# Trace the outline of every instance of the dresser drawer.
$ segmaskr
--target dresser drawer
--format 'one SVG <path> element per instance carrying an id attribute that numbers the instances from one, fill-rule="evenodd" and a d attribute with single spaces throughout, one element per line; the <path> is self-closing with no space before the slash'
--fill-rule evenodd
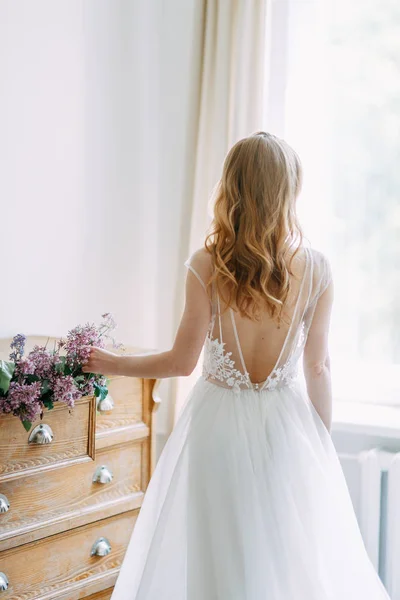
<path id="1" fill-rule="evenodd" d="M 98 412 L 96 422 L 96 448 L 99 449 L 115 444 L 144 438 L 149 435 L 149 427 L 144 421 L 144 405 L 143 380 L 137 378 L 121 377 L 110 378 L 108 386 L 109 390 L 109 395 L 112 400 L 114 405 L 112 409 Z"/>
<path id="2" fill-rule="evenodd" d="M 146 483 L 142 481 L 142 464 L 143 448 L 140 442 L 112 448 L 97 453 L 96 460 L 56 469 L 0 483 L 0 493 L 4 494 L 10 503 L 8 512 L 0 513 L 0 551 L 100 519 L 127 510 L 138 508 L 141 504 Z M 92 478 L 97 470 L 101 470 L 101 478 L 105 483 L 93 482 Z M 112 473 L 112 480 L 108 481 L 108 472 Z"/>
<path id="3" fill-rule="evenodd" d="M 42 422 L 39 418 L 33 425 L 31 431 L 36 425 L 43 424 L 49 425 L 53 433 L 53 438 L 50 443 L 42 444 L 34 444 L 28 442 L 30 432 L 26 432 L 18 418 L 8 414 L 1 414 L 0 419 L 0 483 L 7 480 L 41 469 L 45 470 L 57 464 L 75 463 L 80 458 L 94 457 L 95 447 L 95 398 L 87 397 L 76 402 L 75 406 L 72 410 L 62 403 L 56 403 L 53 410 L 45 410 Z"/>
<path id="4" fill-rule="evenodd" d="M 7 577 L 9 582 L 8 590 L 1 593 L 1 600 L 57 600 L 78 600 L 112 587 L 115 583 L 138 512 L 134 510 L 115 516 L 47 538 L 6 551 L 1 554 L 1 569 Z M 111 552 L 105 556 L 91 556 L 92 545 L 102 536 L 111 544 Z"/>

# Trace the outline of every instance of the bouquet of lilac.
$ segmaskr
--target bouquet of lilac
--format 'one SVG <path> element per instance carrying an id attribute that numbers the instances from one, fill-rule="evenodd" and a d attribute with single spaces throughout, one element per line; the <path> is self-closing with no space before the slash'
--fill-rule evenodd
<path id="1" fill-rule="evenodd" d="M 119 347 L 111 335 L 116 325 L 111 313 L 105 313 L 99 326 L 88 324 L 76 327 L 69 332 L 65 340 L 61 340 L 50 350 L 42 346 L 35 346 L 29 354 L 24 355 L 26 337 L 22 334 L 17 335 L 12 339 L 10 361 L 0 361 L 0 413 L 11 413 L 19 418 L 28 432 L 32 424 L 40 415 L 42 419 L 44 408 L 52 409 L 55 401 L 62 402 L 72 408 L 76 400 L 84 396 L 94 395 L 100 400 L 104 399 L 108 393 L 106 378 L 101 375 L 82 373 L 82 367 L 90 357 L 90 346 L 104 347 L 106 339 L 115 347 Z"/>

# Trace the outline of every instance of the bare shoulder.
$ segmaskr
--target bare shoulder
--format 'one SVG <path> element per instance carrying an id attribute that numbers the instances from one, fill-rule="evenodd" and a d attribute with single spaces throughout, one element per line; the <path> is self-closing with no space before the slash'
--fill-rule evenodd
<path id="1" fill-rule="evenodd" d="M 198 266 L 211 267 L 212 265 L 212 259 L 210 254 L 205 248 L 201 248 L 193 252 L 193 253 L 190 258 L 190 263 L 192 264 L 196 263 Z"/>
<path id="2" fill-rule="evenodd" d="M 321 266 L 325 265 L 329 263 L 329 261 L 326 255 L 322 252 L 314 248 L 309 248 L 310 253 L 311 253 L 313 258 L 314 264 Z"/>
<path id="3" fill-rule="evenodd" d="M 301 279 L 304 273 L 307 263 L 307 248 L 301 245 L 299 248 L 290 255 L 289 255 L 287 264 L 290 265 L 290 272 L 294 275 L 296 279 L 300 278 Z"/>
<path id="4" fill-rule="evenodd" d="M 312 254 L 313 260 L 313 266 L 314 280 L 317 291 L 317 295 L 318 297 L 327 289 L 328 285 L 332 283 L 332 272 L 330 262 L 327 256 L 322 252 L 313 248 L 309 248 Z"/>
<path id="5" fill-rule="evenodd" d="M 186 262 L 186 265 L 191 267 L 200 275 L 201 279 L 205 282 L 209 280 L 212 274 L 212 258 L 209 252 L 204 248 L 200 248 L 194 252 Z"/>

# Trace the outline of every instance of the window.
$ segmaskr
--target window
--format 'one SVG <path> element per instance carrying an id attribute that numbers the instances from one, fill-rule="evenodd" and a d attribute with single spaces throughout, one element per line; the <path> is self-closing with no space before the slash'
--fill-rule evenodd
<path id="1" fill-rule="evenodd" d="M 387 404 L 400 403 L 400 3 L 395 0 L 276 0 L 274 10 L 280 12 L 280 25 L 284 25 L 288 52 L 279 65 L 285 75 L 282 129 L 276 133 L 284 136 L 299 153 L 305 169 L 304 187 L 299 203 L 299 211 L 306 237 L 330 257 L 335 279 L 335 304 L 332 324 L 331 351 L 335 395 L 336 399 Z"/>

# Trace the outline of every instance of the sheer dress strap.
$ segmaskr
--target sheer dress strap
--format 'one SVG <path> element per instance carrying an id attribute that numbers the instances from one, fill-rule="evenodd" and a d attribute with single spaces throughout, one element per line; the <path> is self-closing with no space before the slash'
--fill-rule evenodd
<path id="1" fill-rule="evenodd" d="M 217 294 L 217 305 L 218 309 L 219 327 L 219 339 L 221 344 L 223 344 L 222 328 L 221 317 L 220 299 L 218 293 Z"/>
<path id="2" fill-rule="evenodd" d="M 199 274 L 190 263 L 189 261 L 186 261 L 184 264 L 195 276 L 198 280 L 205 291 L 207 292 L 207 290 L 206 286 L 201 277 Z"/>
<path id="3" fill-rule="evenodd" d="M 298 314 L 301 301 L 306 280 L 309 278 L 310 268 L 310 254 L 308 248 L 306 246 L 305 251 L 306 260 L 303 273 L 302 278 L 290 324 L 278 358 L 273 369 L 268 378 L 264 381 L 259 389 L 263 391 L 274 374 L 280 367 L 281 360 L 289 343 L 292 346 L 290 353 L 291 353 L 293 348 L 293 338 L 292 333 L 298 318 Z M 296 332 L 300 330 L 298 326 L 296 328 Z"/>
<path id="4" fill-rule="evenodd" d="M 210 324 L 209 329 L 209 333 L 213 330 L 216 313 L 216 308 L 214 299 L 215 297 L 215 284 L 213 281 L 211 288 L 212 292 L 212 298 L 210 299 L 207 289 L 206 285 L 202 278 L 195 268 L 190 264 L 190 259 L 187 259 L 184 264 L 193 274 L 197 279 L 201 285 L 204 290 L 211 305 L 212 312 Z"/>
<path id="5" fill-rule="evenodd" d="M 237 347 L 239 354 L 243 370 L 245 375 L 247 374 L 247 370 L 244 359 L 241 346 L 239 339 L 233 310 L 230 307 L 230 314 L 235 338 Z"/>

